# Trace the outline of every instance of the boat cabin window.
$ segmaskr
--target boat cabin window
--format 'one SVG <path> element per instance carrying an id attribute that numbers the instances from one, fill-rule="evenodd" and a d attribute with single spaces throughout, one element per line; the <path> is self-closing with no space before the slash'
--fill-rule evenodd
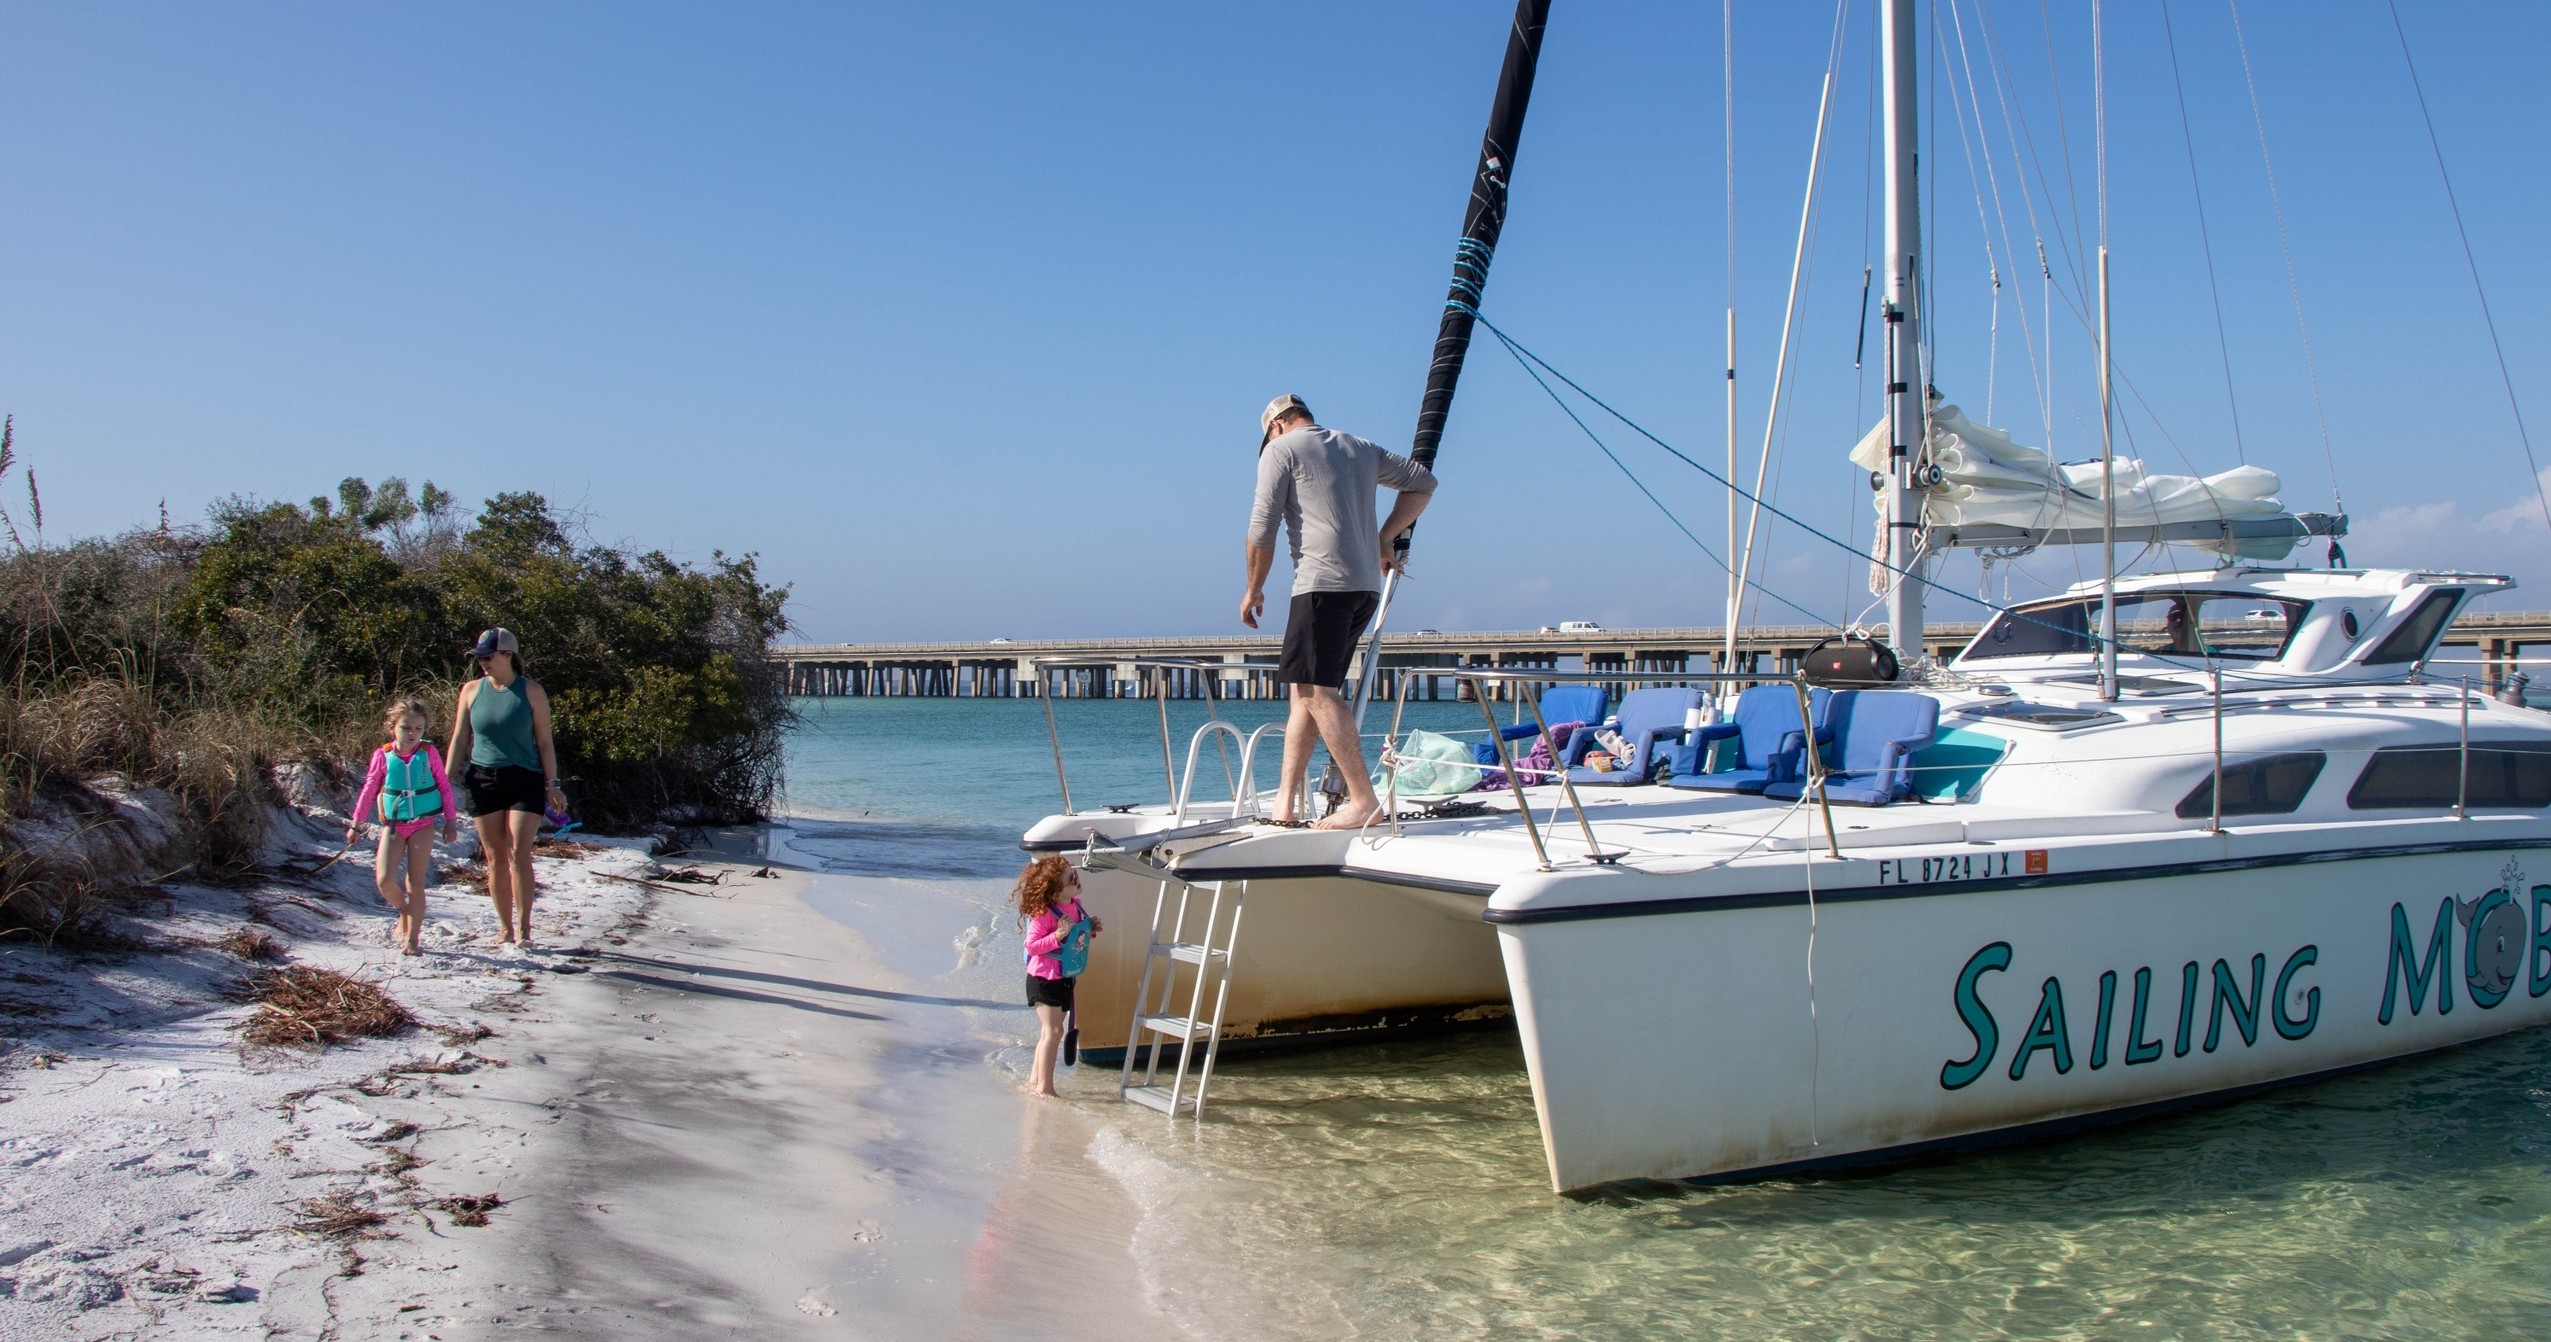
<path id="1" fill-rule="evenodd" d="M 2363 659 L 2363 665 L 2405 664 L 2418 661 L 2426 656 L 2464 595 L 2463 589 L 2441 589 L 2430 594 L 2400 626 Z"/>
<path id="2" fill-rule="evenodd" d="M 2120 652 L 2205 659 L 2272 660 L 2281 655 L 2308 608 L 2307 603 L 2247 594 L 2156 591 L 2121 594 L 2117 605 L 2117 636 Z M 2095 596 L 2041 604 L 1998 614 L 1963 655 L 1962 660 L 2092 653 L 2096 648 L 2100 600 Z"/>
<path id="3" fill-rule="evenodd" d="M 2456 743 L 2378 749 L 2349 791 L 2349 809 L 2450 809 L 2457 803 L 2457 759 L 2464 753 Z M 2470 772 L 2463 798 L 2472 808 L 2542 808 L 2551 804 L 2551 744 L 2529 742 L 2474 743 L 2469 749 Z"/>
<path id="4" fill-rule="evenodd" d="M 2224 817 L 2291 814 L 2297 810 L 2326 763 L 2326 755 L 2319 751 L 2284 753 L 2227 765 L 2223 769 L 2223 803 L 2221 813 Z M 2214 813 L 2214 778 L 2212 771 L 2177 805 L 2176 814 L 2182 818 L 2211 818 Z"/>

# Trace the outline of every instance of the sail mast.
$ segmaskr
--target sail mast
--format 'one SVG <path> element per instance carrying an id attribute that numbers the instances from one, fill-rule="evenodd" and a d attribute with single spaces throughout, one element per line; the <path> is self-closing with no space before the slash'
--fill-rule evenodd
<path id="1" fill-rule="evenodd" d="M 1452 276 L 1409 456 L 1418 464 L 1432 469 L 1473 332 L 1475 309 L 1481 298 L 1505 218 L 1512 167 L 1533 85 L 1550 0 L 1518 0 L 1494 101 L 1478 159 L 1461 236 L 1456 245 Z M 1365 652 L 1354 705 L 1354 717 L 1360 725 L 1376 679 L 1383 630 L 1398 576 L 1388 573 Z M 1396 543 L 1396 553 L 1405 559 L 1411 538 L 1403 535 Z"/>
<path id="2" fill-rule="evenodd" d="M 1924 524 L 1922 495 L 1917 474 L 1924 430 L 1921 371 L 1916 71 L 1918 34 L 1913 0 L 1881 0 L 1881 37 L 1885 54 L 1883 83 L 1887 210 L 1885 229 L 1887 292 L 1887 416 L 1890 429 L 1890 461 L 1885 484 L 1887 506 L 1884 557 L 1890 569 L 1887 603 L 1890 637 L 1908 667 L 1922 659 L 1925 583 L 1916 570 Z"/>
<path id="3" fill-rule="evenodd" d="M 1519 0 L 1488 125 L 1482 142 L 1462 235 L 1456 245 L 1453 272 L 1410 454 L 1419 465 L 1432 467 L 1473 332 L 1473 311 L 1480 300 L 1505 218 L 1511 171 L 1533 85 L 1550 0 Z"/>
<path id="4" fill-rule="evenodd" d="M 2094 108 L 2097 145 L 2098 389 L 2101 423 L 2101 468 L 2103 565 L 2099 659 L 2101 699 L 2114 702 L 2119 696 L 2116 637 L 2116 512 L 2110 309 L 2108 195 L 2103 6 L 2099 0 L 2092 0 L 2091 13 L 2094 70 Z"/>

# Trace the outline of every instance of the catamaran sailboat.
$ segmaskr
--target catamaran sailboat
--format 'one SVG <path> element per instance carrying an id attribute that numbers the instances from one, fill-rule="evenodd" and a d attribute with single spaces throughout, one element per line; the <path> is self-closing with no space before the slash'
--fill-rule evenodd
<path id="1" fill-rule="evenodd" d="M 1217 718 L 1189 743 L 1185 781 L 1160 806 L 1064 811 L 1033 826 L 1023 846 L 1080 856 L 1086 900 L 1124 934 L 1101 939 L 1079 990 L 1084 1034 L 1125 1040 L 1123 1093 L 1174 1115 L 1200 1111 L 1224 1042 L 1334 1038 L 1510 1015 L 1519 1032 L 1555 1189 L 1637 1178 L 1732 1177 L 1891 1158 L 2142 1114 L 2379 1063 L 2551 1021 L 2551 720 L 2428 674 L 2440 635 L 2469 603 L 2512 586 L 2503 575 L 2282 565 L 2301 541 L 2345 534 L 2345 518 L 2284 510 L 2272 474 L 2150 477 L 2133 461 L 2063 468 L 1890 376 L 1889 417 L 1856 452 L 1882 489 L 1891 641 L 1920 650 L 1925 564 L 1947 548 L 2167 540 L 2211 552 L 2212 567 L 2095 581 L 1996 612 L 1966 649 L 1939 667 L 1854 655 L 1792 677 L 1460 669 L 1471 698 L 1520 697 L 1530 714 L 1521 732 L 1486 718 L 1493 786 L 1339 833 L 1266 825 L 1253 768 L 1276 726 L 1246 734 Z M 1892 369 L 1919 367 L 1911 0 L 1881 0 L 1889 158 L 1887 330 Z M 1456 376 L 1493 248 L 1547 0 L 1523 0 L 1445 318 Z M 1607 722 L 1629 754 L 1613 769 L 1588 766 L 1588 730 L 1558 742 L 1559 717 Z M 1440 341 L 1418 448 L 1430 460 L 1452 389 Z M 1392 733 L 1384 781 L 1446 770 Z M 1530 738 L 1559 746 L 1545 769 L 1517 759 Z"/>

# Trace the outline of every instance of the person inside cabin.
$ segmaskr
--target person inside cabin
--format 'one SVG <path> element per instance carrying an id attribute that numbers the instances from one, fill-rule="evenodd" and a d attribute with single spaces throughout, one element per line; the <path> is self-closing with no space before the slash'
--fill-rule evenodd
<path id="1" fill-rule="evenodd" d="M 2162 650 L 2172 654 L 2201 655 L 2204 651 L 2198 641 L 2195 625 L 2186 598 L 2175 598 L 2170 601 L 2165 614 L 2166 647 Z"/>
<path id="2" fill-rule="evenodd" d="M 1279 395 L 1263 409 L 1256 489 L 1245 549 L 1245 586 L 1239 614 L 1243 625 L 1256 629 L 1265 604 L 1263 592 L 1280 524 L 1289 534 L 1294 581 L 1277 674 L 1291 697 L 1274 822 L 1295 824 L 1315 740 L 1326 745 L 1342 776 L 1348 795 L 1316 828 L 1357 828 L 1371 822 L 1381 809 L 1366 767 L 1351 708 L 1342 693 L 1352 653 L 1378 606 L 1385 573 L 1401 570 L 1393 549 L 1431 500 L 1437 480 L 1425 467 L 1364 439 L 1319 426 L 1299 395 Z M 1384 485 L 1398 491 L 1387 519 L 1375 525 L 1376 490 Z"/>

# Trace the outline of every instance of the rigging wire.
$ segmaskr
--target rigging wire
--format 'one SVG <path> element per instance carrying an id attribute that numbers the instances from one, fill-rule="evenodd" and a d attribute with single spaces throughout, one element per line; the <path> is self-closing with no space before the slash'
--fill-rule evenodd
<path id="1" fill-rule="evenodd" d="M 2330 476 L 2336 511 L 2345 512 L 2330 430 L 2290 242 L 2290 236 L 2269 149 L 2260 99 L 2238 7 L 2238 0 L 2227 0 L 2246 84 L 2297 322 L 2316 414 Z M 2551 520 L 2551 507 L 2546 508 L 2546 518 Z"/>
<path id="2" fill-rule="evenodd" d="M 2541 470 L 2536 460 L 2503 349 L 2441 146 L 2399 15 L 2396 0 L 2387 0 L 2391 18 L 2440 176 L 2491 343 L 2530 476 L 2547 525 L 2551 525 L 2551 494 L 2546 494 Z"/>
<path id="3" fill-rule="evenodd" d="M 1528 374 L 1586 436 L 1658 510 L 1680 532 L 1717 566 L 1733 577 L 1737 571 L 1696 535 L 1664 501 L 1655 494 L 1637 474 L 1584 420 L 1557 392 L 1534 366 L 1537 358 L 1528 358 L 1517 344 L 1482 318 L 1478 318 L 1479 323 L 1491 331 Z M 1817 625 L 1832 623 L 1809 609 L 1785 598 L 1758 583 L 1749 580 L 1747 585 L 1756 591 L 1805 616 Z M 1705 467 L 1701 467 L 1702 472 L 1714 479 L 1719 478 Z M 1567 380 L 1553 369 L 1552 374 Z M 1737 489 L 1731 482 L 1730 489 Z"/>
<path id="4" fill-rule="evenodd" d="M 2246 464 L 2246 455 L 2221 300 L 2202 191 L 2169 4 L 2169 0 L 2160 0 L 2161 18 L 2188 165 L 2204 263 L 2208 283 L 2237 459 Z"/>
<path id="5" fill-rule="evenodd" d="M 1820 210 L 1825 145 L 1836 77 L 1844 49 L 1850 0 L 1837 0 L 1826 68 L 1820 88 L 1818 108 L 1805 189 L 1762 443 L 1759 449 L 1754 494 L 1763 497 L 1778 433 L 1780 445 L 1785 448 L 1788 421 L 1782 417 L 1788 386 L 1796 374 L 1789 358 L 1797 327 L 1800 300 L 1810 277 L 1813 239 Z M 1738 581 L 1732 619 L 1742 619 L 1745 581 L 1751 574 L 1761 514 L 1759 501 L 1748 513 L 1742 550 L 1730 552 L 1736 557 Z"/>
<path id="6" fill-rule="evenodd" d="M 1760 505 L 1765 512 L 1798 528 L 1810 536 L 1856 557 L 1869 558 L 1872 563 L 1903 577 L 1917 577 L 1913 572 L 1890 564 L 1882 558 L 1870 558 L 1855 544 L 1836 538 L 1771 502 L 1755 499 L 1736 482 L 1721 476 L 1704 463 L 1680 450 L 1602 399 L 1537 354 L 1523 346 L 1471 306 L 1458 300 L 1448 300 L 1448 305 L 1456 305 L 1471 316 L 1480 329 L 1485 329 L 1533 373 L 1534 379 L 1563 409 L 1620 466 L 1620 460 L 1601 441 L 1541 374 L 1545 373 L 1636 434 L 1714 482 Z M 2007 608 L 1942 587 L 1943 592 L 1997 612 L 2007 612 Z M 1804 614 L 1804 608 L 1755 583 L 1755 590 Z M 1917 555 L 1914 562 L 1921 563 L 1928 555 Z"/>

